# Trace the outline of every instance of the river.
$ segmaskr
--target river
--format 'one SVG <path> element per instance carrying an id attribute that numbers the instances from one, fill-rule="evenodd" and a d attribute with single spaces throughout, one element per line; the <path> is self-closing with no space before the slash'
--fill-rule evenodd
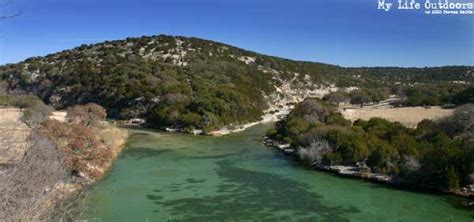
<path id="1" fill-rule="evenodd" d="M 106 177 L 88 193 L 81 219 L 89 221 L 277 221 L 464 221 L 474 221 L 474 210 L 456 206 L 460 200 L 453 197 L 441 196 L 404 191 L 353 179 L 341 178 L 327 173 L 310 170 L 285 156 L 260 144 L 260 140 L 268 125 L 258 125 L 241 133 L 220 137 L 209 137 L 136 130 L 130 130 L 131 135 L 127 147 Z"/>

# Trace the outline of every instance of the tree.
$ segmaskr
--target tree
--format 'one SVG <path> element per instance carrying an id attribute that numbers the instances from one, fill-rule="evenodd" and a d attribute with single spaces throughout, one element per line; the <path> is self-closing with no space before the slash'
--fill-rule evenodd
<path id="1" fill-rule="evenodd" d="M 456 172 L 454 167 L 452 166 L 450 166 L 447 171 L 445 177 L 446 185 L 445 183 L 446 188 L 451 190 L 455 190 L 459 189 L 459 176 L 457 172 Z"/>
<path id="2" fill-rule="evenodd" d="M 415 158 L 412 156 L 403 156 L 402 161 L 400 165 L 400 174 L 405 177 L 410 177 L 416 173 L 421 167 L 421 165 L 419 161 Z"/>
<path id="3" fill-rule="evenodd" d="M 370 155 L 367 160 L 367 165 L 375 169 L 375 172 L 390 173 L 392 170 L 393 161 L 397 159 L 398 153 L 396 149 L 387 142 L 383 140 L 376 140 L 371 141 L 369 145 L 372 151 Z"/>
<path id="4" fill-rule="evenodd" d="M 360 104 L 361 108 L 364 104 L 371 102 L 372 102 L 371 98 L 365 91 L 361 90 L 356 90 L 352 92 L 350 96 L 350 103 L 353 104 Z"/>
<path id="5" fill-rule="evenodd" d="M 33 128 L 37 127 L 42 123 L 49 119 L 50 114 L 54 111 L 54 108 L 50 106 L 45 105 L 43 102 L 39 101 L 36 104 L 26 109 L 23 113 L 22 121 L 23 121 L 29 126 Z"/>
<path id="6" fill-rule="evenodd" d="M 329 124 L 343 126 L 351 126 L 352 124 L 350 120 L 344 118 L 344 116 L 340 113 L 331 113 L 328 117 L 326 121 L 326 124 Z"/>
<path id="7" fill-rule="evenodd" d="M 346 93 L 345 93 L 341 91 L 335 91 L 337 92 L 332 92 L 329 94 L 323 97 L 323 100 L 328 102 L 336 104 L 338 107 L 339 105 L 339 104 L 348 100 L 349 100 L 349 98 Z"/>
<path id="8" fill-rule="evenodd" d="M 313 140 L 308 147 L 302 147 L 298 148 L 297 153 L 300 159 L 304 161 L 306 163 L 311 166 L 316 164 L 320 164 L 324 156 L 325 155 L 333 150 L 333 149 L 328 142 L 329 141 L 323 140 Z"/>
<path id="9" fill-rule="evenodd" d="M 306 121 L 312 123 L 320 121 L 325 121 L 328 116 L 330 112 L 329 113 L 330 110 L 327 105 L 322 102 L 321 102 L 316 99 L 305 99 L 304 101 L 296 105 L 294 112 L 291 112 L 290 117 L 298 117 L 302 118 Z"/>
<path id="10" fill-rule="evenodd" d="M 66 181 L 69 175 L 63 164 L 64 162 L 64 156 L 50 140 L 35 133 L 30 136 L 29 140 L 32 144 L 26 153 L 22 161 L 16 165 L 12 170 L 7 172 L 6 178 L 0 178 L 0 221 L 50 221 L 49 217 L 53 213 L 51 207 L 47 207 L 53 201 L 61 196 L 52 196 L 54 188 L 58 183 Z"/>
<path id="11" fill-rule="evenodd" d="M 96 124 L 101 121 L 104 121 L 107 115 L 105 108 L 93 103 L 88 103 L 90 104 L 82 105 L 83 106 L 77 105 L 68 109 L 67 116 L 67 118 L 70 123 L 81 124 L 87 127 L 91 125 Z"/>
<path id="12" fill-rule="evenodd" d="M 467 141 L 474 142 L 474 104 L 465 104 L 467 105 L 460 106 L 455 112 L 453 116 L 445 118 L 439 122 L 440 128 L 445 132 L 452 137 L 460 137 L 466 139 Z"/>
<path id="13" fill-rule="evenodd" d="M 468 103 L 474 103 L 474 86 L 470 86 L 470 87 L 463 91 L 462 91 L 457 94 L 453 96 L 453 98 L 452 102 L 457 105 L 460 105 Z"/>

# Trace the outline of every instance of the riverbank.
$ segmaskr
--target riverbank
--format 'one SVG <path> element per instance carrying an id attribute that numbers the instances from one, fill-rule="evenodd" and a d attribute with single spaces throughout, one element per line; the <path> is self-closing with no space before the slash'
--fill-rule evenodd
<path id="1" fill-rule="evenodd" d="M 400 178 L 384 174 L 374 173 L 371 172 L 366 165 L 350 166 L 338 165 L 328 166 L 320 164 L 312 164 L 310 167 L 315 170 L 328 172 L 338 176 L 363 180 L 379 184 L 383 184 L 402 189 L 426 192 L 437 194 L 444 194 L 467 198 L 474 200 L 474 186 L 469 187 L 465 187 L 455 191 L 449 190 L 442 190 L 429 187 L 417 186 L 416 187 Z M 289 145 L 291 144 L 280 144 L 264 136 L 263 139 L 263 144 L 268 147 L 272 148 L 287 155 L 292 156 L 295 160 L 299 161 L 297 154 L 297 150 Z M 474 201 L 469 203 L 474 204 Z"/>
<path id="2" fill-rule="evenodd" d="M 53 192 L 57 192 L 60 196 L 54 199 L 48 200 L 52 202 L 51 207 L 55 208 L 52 212 L 52 218 L 59 220 L 66 220 L 73 219 L 74 214 L 69 212 L 82 197 L 82 193 L 92 187 L 105 176 L 112 167 L 115 161 L 125 147 L 128 136 L 127 130 L 121 129 L 111 125 L 104 121 L 99 121 L 94 127 L 93 132 L 96 133 L 96 137 L 102 141 L 102 143 L 90 148 L 106 151 L 107 155 L 102 155 L 101 160 L 93 158 L 82 163 L 84 167 L 78 172 L 70 176 L 74 178 L 68 183 L 61 183 L 65 185 L 59 187 Z"/>
<path id="3" fill-rule="evenodd" d="M 287 116 L 294 106 L 292 105 L 286 105 L 272 112 L 268 111 L 262 116 L 260 121 L 253 122 L 241 125 L 235 126 L 231 129 L 229 127 L 225 127 L 221 129 L 209 132 L 207 135 L 215 136 L 219 136 L 228 135 L 228 134 L 241 132 L 247 129 L 256 125 L 261 124 L 273 122 L 276 122 Z"/>
<path id="4" fill-rule="evenodd" d="M 25 125 L 22 121 L 22 109 L 9 108 L 1 112 L 7 112 L 11 115 L 1 115 L 0 120 L 2 124 L 0 128 L 9 134 L 2 134 L 2 149 L 7 150 L 9 154 L 2 165 L 0 176 L 0 214 L 0 221 L 53 221 L 66 220 L 69 213 L 70 202 L 83 191 L 100 180 L 111 167 L 124 146 L 128 137 L 127 131 L 120 129 L 100 120 L 92 122 L 82 123 L 86 116 L 73 120 L 66 118 L 66 112 L 54 112 L 41 126 L 33 128 Z M 4 137 L 7 135 L 22 135 L 18 136 Z M 24 135 L 26 126 L 28 134 Z M 10 126 L 24 126 L 19 128 Z"/>

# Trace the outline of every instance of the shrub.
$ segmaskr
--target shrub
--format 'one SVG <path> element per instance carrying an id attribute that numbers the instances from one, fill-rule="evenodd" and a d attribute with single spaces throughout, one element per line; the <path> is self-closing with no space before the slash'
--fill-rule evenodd
<path id="1" fill-rule="evenodd" d="M 26 109 L 23 113 L 22 121 L 23 121 L 29 126 L 33 128 L 37 127 L 42 123 L 49 119 L 50 114 L 55 110 L 51 107 L 46 105 L 40 101 L 38 102 L 32 106 Z"/>
<path id="2" fill-rule="evenodd" d="M 335 91 L 337 92 L 332 92 L 329 94 L 323 97 L 323 100 L 328 102 L 331 103 L 336 104 L 338 107 L 340 103 L 345 102 L 349 100 L 349 96 L 344 92 L 340 91 Z"/>
<path id="3" fill-rule="evenodd" d="M 25 108 L 29 108 L 41 103 L 43 103 L 37 96 L 31 95 L 27 95 L 25 96 L 19 96 L 14 99 L 16 99 L 13 105 L 16 107 L 24 109 Z"/>
<path id="4" fill-rule="evenodd" d="M 104 121 L 107 115 L 107 114 L 106 110 L 102 107 L 98 105 L 93 103 L 88 103 L 90 104 L 82 105 L 77 105 L 73 107 L 68 109 L 67 114 L 67 118 L 70 123 L 77 124 L 81 124 L 87 127 L 91 125 L 92 124 L 96 124 L 101 121 Z"/>
<path id="5" fill-rule="evenodd" d="M 39 130 L 40 135 L 42 135 L 53 141 L 65 155 L 65 165 L 68 170 L 75 175 L 95 178 L 98 176 L 98 172 L 89 166 L 103 166 L 112 156 L 112 151 L 103 144 L 97 132 L 90 128 L 80 124 L 72 124 L 62 123 L 55 120 L 47 120 Z"/>
<path id="6" fill-rule="evenodd" d="M 352 125 L 351 121 L 344 118 L 341 113 L 331 113 L 328 117 L 326 121 L 327 124 L 333 125 L 337 125 L 341 126 L 348 127 Z"/>
<path id="7" fill-rule="evenodd" d="M 471 86 L 465 90 L 458 93 L 453 96 L 452 102 L 457 105 L 460 105 L 468 103 L 474 103 L 474 86 Z"/>
<path id="8" fill-rule="evenodd" d="M 400 175 L 406 178 L 409 178 L 413 176 L 421 168 L 421 164 L 420 163 L 415 157 L 411 156 L 403 156 L 403 157 L 400 164 Z"/>
<path id="9" fill-rule="evenodd" d="M 465 104 L 467 105 L 460 106 L 455 112 L 453 116 L 445 118 L 439 122 L 440 127 L 444 132 L 453 137 L 461 137 L 471 142 L 474 142 L 474 104 Z"/>
<path id="10" fill-rule="evenodd" d="M 350 103 L 353 104 L 358 104 L 362 106 L 367 103 L 373 102 L 372 101 L 371 97 L 364 91 L 362 90 L 355 90 L 357 91 L 353 91 L 350 96 Z"/>
<path id="11" fill-rule="evenodd" d="M 42 205 L 49 205 L 52 200 L 44 197 L 51 197 L 52 191 L 58 183 L 67 181 L 69 175 L 67 171 L 64 167 L 64 155 L 51 140 L 36 133 L 32 133 L 28 140 L 31 144 L 21 162 L 14 167 L 0 182 L 0 212 L 0 218 L 5 221 L 51 221 L 48 217 L 53 213 L 51 209 Z M 48 203 L 45 203 L 45 199 L 47 199 Z"/>
<path id="12" fill-rule="evenodd" d="M 297 151 L 297 153 L 300 159 L 304 161 L 306 164 L 311 165 L 319 164 L 321 163 L 324 156 L 328 153 L 332 151 L 332 148 L 328 142 L 329 141 L 323 140 L 313 140 L 308 147 L 299 147 Z"/>

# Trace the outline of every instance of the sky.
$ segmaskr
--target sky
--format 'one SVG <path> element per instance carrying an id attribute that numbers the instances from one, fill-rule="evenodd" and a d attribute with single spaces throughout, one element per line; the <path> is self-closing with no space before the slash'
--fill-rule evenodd
<path id="1" fill-rule="evenodd" d="M 414 67 L 453 65 L 474 65 L 474 15 L 425 15 L 422 10 L 392 10 L 388 12 L 377 9 L 377 0 L 128 0 L 13 0 L 11 4 L 0 7 L 0 14 L 7 15 L 22 11 L 21 15 L 13 18 L 0 20 L 0 64 L 19 62 L 33 56 L 41 56 L 86 44 L 146 35 L 167 34 L 202 38 L 222 42 L 252 51 L 291 59 L 329 63 L 348 67 L 371 66 L 395 66 Z M 396 0 L 384 0 L 396 4 Z M 470 0 L 450 0 L 455 1 L 474 1 Z M 425 0 L 416 0 L 423 4 Z"/>

